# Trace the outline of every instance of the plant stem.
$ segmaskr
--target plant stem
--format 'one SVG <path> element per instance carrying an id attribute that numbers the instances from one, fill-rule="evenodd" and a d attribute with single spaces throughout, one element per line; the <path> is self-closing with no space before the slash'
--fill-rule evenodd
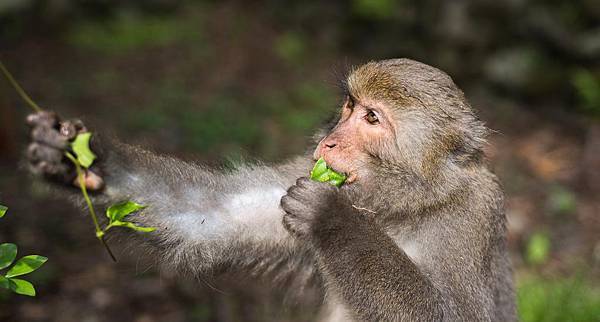
<path id="1" fill-rule="evenodd" d="M 85 179 L 83 171 L 81 166 L 78 160 L 69 152 L 65 152 L 65 156 L 72 161 L 75 166 L 79 182 L 80 189 L 85 200 L 94 224 L 97 238 L 101 241 L 104 246 L 114 262 L 118 261 L 117 260 L 104 238 L 104 231 L 100 227 L 93 205 L 89 197 L 85 183 Z"/>
<path id="2" fill-rule="evenodd" d="M 17 92 L 21 97 L 33 110 L 37 112 L 41 112 L 42 110 L 27 94 L 18 83 L 14 78 L 11 73 L 7 70 L 3 63 L 0 60 L 0 69 L 3 73 L 7 79 L 15 89 Z"/>
<path id="3" fill-rule="evenodd" d="M 106 241 L 103 234 L 100 238 L 99 236 L 99 238 L 102 243 L 113 261 L 113 262 L 117 262 L 117 260 L 115 256 L 110 248 L 106 242 Z"/>

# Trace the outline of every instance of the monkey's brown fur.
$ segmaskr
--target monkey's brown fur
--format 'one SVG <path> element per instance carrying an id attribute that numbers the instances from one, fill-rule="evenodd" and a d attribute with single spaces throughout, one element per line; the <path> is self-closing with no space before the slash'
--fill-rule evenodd
<path id="1" fill-rule="evenodd" d="M 487 168 L 481 156 L 487 130 L 477 118 L 461 92 L 447 75 L 432 67 L 405 58 L 368 63 L 354 70 L 347 79 L 348 95 L 362 106 L 380 106 L 393 121 L 393 132 L 356 150 L 369 157 L 361 161 L 358 181 L 339 188 L 301 178 L 308 174 L 313 158 L 304 156 L 281 166 L 242 166 L 232 172 L 219 172 L 117 143 L 103 143 L 98 163 L 106 186 L 96 200 L 104 204 L 128 198 L 150 206 L 134 219 L 141 224 L 158 227 L 158 231 L 147 237 L 153 249 L 170 268 L 202 274 L 208 271 L 242 271 L 268 274 L 276 280 L 322 281 L 326 303 L 320 319 L 332 321 L 435 321 L 511 321 L 516 319 L 510 266 L 508 260 L 503 195 L 496 178 Z M 34 153 L 36 149 L 60 148 L 34 136 L 29 155 L 33 170 L 63 180 L 66 160 L 40 160 L 46 153 Z M 56 122 L 32 122 L 34 133 L 57 131 Z M 343 136 L 339 123 L 329 135 Z M 344 161 L 342 149 L 335 150 L 331 149 Z M 347 138 L 349 143 L 358 142 L 353 138 Z"/>

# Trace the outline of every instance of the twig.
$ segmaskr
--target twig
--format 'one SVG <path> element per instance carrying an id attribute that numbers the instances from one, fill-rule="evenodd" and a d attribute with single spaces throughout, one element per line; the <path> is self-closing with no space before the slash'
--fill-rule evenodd
<path id="1" fill-rule="evenodd" d="M 3 63 L 0 60 L 0 69 L 17 92 L 21 97 L 33 110 L 37 112 L 41 112 L 42 110 L 27 94 L 18 83 L 14 78 L 11 73 L 7 70 Z"/>
<path id="2" fill-rule="evenodd" d="M 75 166 L 79 183 L 79 186 L 86 203 L 94 224 L 96 232 L 96 236 L 102 243 L 111 257 L 114 262 L 117 262 L 117 260 L 104 238 L 105 234 L 100 227 L 93 205 L 89 197 L 85 183 L 85 178 L 80 164 L 78 160 L 69 152 L 65 152 L 65 156 L 72 161 Z"/>

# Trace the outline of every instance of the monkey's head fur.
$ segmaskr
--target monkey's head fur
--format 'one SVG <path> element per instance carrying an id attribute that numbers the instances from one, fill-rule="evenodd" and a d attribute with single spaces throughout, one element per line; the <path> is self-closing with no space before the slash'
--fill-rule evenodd
<path id="1" fill-rule="evenodd" d="M 376 203 L 377 195 L 396 196 L 404 207 L 392 211 L 414 211 L 443 202 L 461 188 L 468 176 L 460 175 L 470 167 L 480 166 L 483 161 L 482 149 L 485 144 L 488 130 L 478 119 L 461 91 L 447 74 L 436 68 L 408 59 L 393 59 L 381 61 L 370 62 L 352 70 L 345 82 L 346 98 L 337 124 L 319 143 L 314 154 L 315 158 L 321 157 L 336 170 L 349 174 L 349 190 L 360 190 L 359 195 L 370 199 L 369 204 Z M 382 209 L 390 209 L 389 201 L 382 200 L 379 204 Z"/>

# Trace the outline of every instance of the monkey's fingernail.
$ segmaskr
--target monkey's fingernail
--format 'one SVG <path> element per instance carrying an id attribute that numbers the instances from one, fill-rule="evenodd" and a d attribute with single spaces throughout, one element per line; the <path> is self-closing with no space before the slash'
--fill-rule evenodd
<path id="1" fill-rule="evenodd" d="M 77 131 L 74 125 L 70 122 L 65 122 L 61 124 L 60 130 L 60 134 L 67 137 L 70 140 L 74 138 L 76 136 L 77 132 Z"/>
<path id="2" fill-rule="evenodd" d="M 86 188 L 93 191 L 99 190 L 103 188 L 104 184 L 104 182 L 102 178 L 94 173 L 94 172 L 87 170 L 86 169 L 84 176 L 84 183 Z M 75 187 L 80 187 L 80 184 L 79 177 L 76 177 L 73 181 L 73 185 L 77 186 Z"/>
<path id="3" fill-rule="evenodd" d="M 29 125 L 33 125 L 37 117 L 37 114 L 29 114 L 26 118 L 26 123 Z"/>
<path id="4" fill-rule="evenodd" d="M 347 184 L 353 183 L 357 179 L 358 175 L 355 173 L 350 173 L 348 177 L 345 182 Z"/>
<path id="5" fill-rule="evenodd" d="M 91 190 L 99 190 L 104 187 L 104 182 L 102 178 L 94 173 L 90 171 L 87 171 L 86 180 L 86 187 Z"/>

